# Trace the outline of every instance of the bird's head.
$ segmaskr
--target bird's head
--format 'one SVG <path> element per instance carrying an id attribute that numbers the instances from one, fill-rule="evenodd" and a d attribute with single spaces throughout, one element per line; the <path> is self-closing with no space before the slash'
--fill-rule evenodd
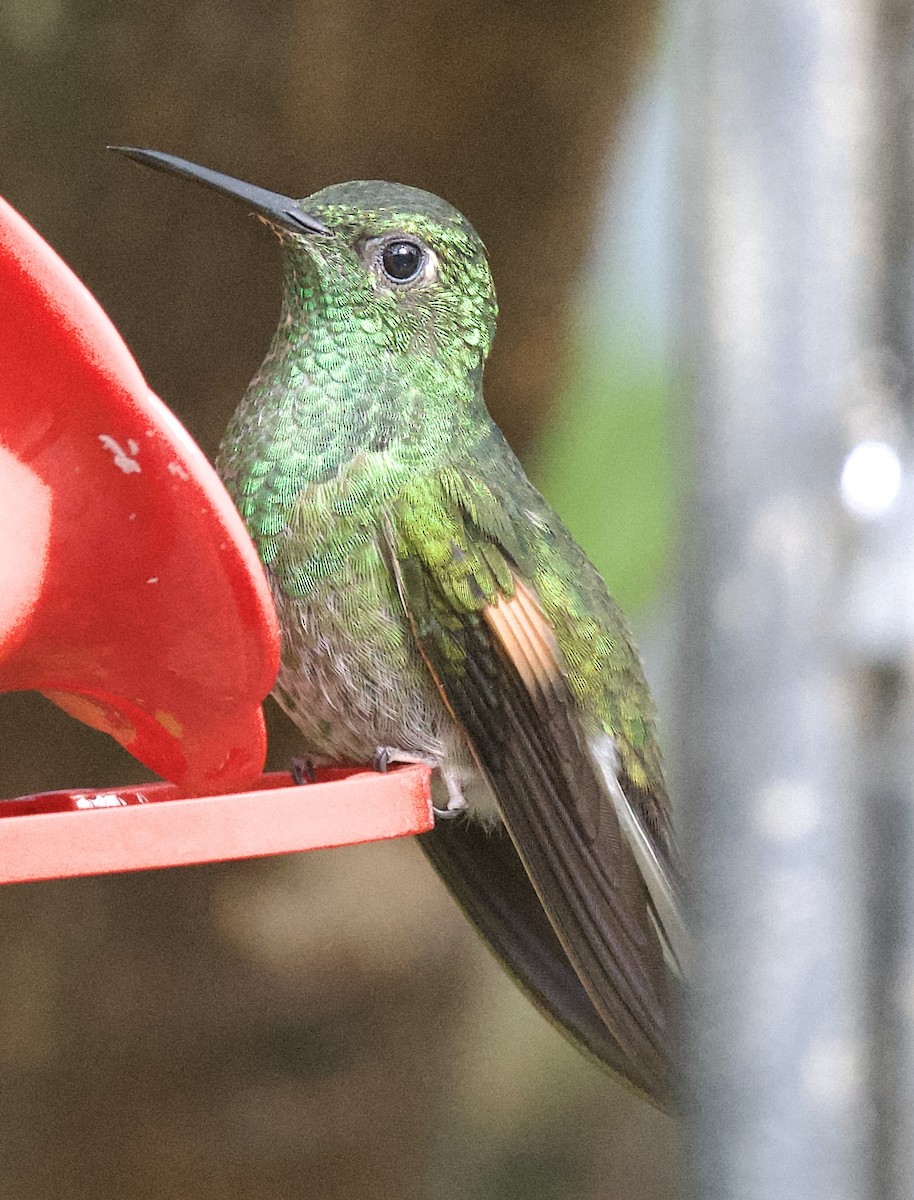
<path id="1" fill-rule="evenodd" d="M 322 234 L 280 229 L 290 266 L 301 268 L 304 280 L 315 275 L 324 294 L 373 330 L 381 345 L 400 351 L 453 355 L 481 363 L 488 352 L 494 332 L 497 309 L 493 282 L 482 242 L 467 220 L 447 202 L 416 188 L 379 181 L 358 181 L 329 187 L 300 202 L 300 209 L 319 218 L 329 232 Z"/>
<path id="2" fill-rule="evenodd" d="M 301 201 L 282 196 L 160 152 L 116 147 L 146 165 L 180 174 L 240 200 L 276 230 L 285 250 L 287 282 L 286 307 L 290 319 L 322 324 L 331 338 L 351 336 L 354 344 L 363 343 L 365 334 L 378 350 L 402 354 L 428 354 L 459 369 L 473 371 L 482 368 L 494 334 L 497 309 L 494 287 L 484 246 L 469 222 L 449 204 L 424 190 L 381 181 L 358 181 L 330 186 Z"/>

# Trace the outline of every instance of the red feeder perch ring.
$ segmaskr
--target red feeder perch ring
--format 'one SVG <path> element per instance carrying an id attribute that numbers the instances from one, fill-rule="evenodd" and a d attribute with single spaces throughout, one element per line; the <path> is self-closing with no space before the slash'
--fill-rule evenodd
<path id="1" fill-rule="evenodd" d="M 209 462 L 174 416 L 149 389 L 118 333 L 89 292 L 30 226 L 0 198 L 0 691 L 38 689 L 77 718 L 109 733 L 170 784 L 102 793 L 78 792 L 6 802 L 0 812 L 0 881 L 170 865 L 312 848 L 422 831 L 431 825 L 428 771 L 402 770 L 383 776 L 360 772 L 302 788 L 281 788 L 276 777 L 259 778 L 266 752 L 261 702 L 273 684 L 278 662 L 278 632 L 268 584 L 242 522 Z"/>
<path id="2" fill-rule="evenodd" d="M 173 784 L 160 783 L 113 790 L 57 792 L 0 802 L 0 881 L 9 883 L 219 861 L 341 846 L 423 832 L 433 824 L 430 806 L 430 768 L 405 765 L 382 775 L 361 769 L 319 771 L 317 782 L 298 787 L 289 786 L 288 773 L 265 774 L 251 792 L 186 799 Z"/>

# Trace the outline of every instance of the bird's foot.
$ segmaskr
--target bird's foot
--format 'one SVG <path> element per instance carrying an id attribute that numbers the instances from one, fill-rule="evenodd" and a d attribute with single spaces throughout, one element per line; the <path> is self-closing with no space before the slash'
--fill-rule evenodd
<path id="1" fill-rule="evenodd" d="M 433 807 L 433 813 L 436 819 L 452 819 L 464 813 L 469 807 L 459 779 L 445 768 L 441 768 L 441 777 L 448 792 L 448 803 L 444 809 Z"/>
<path id="2" fill-rule="evenodd" d="M 379 773 L 386 773 L 395 752 L 392 747 L 384 746 L 380 746 L 375 749 L 372 761 L 372 766 L 373 770 Z"/>
<path id="3" fill-rule="evenodd" d="M 400 749 L 393 746 L 386 745 L 376 747 L 372 760 L 372 768 L 379 773 L 385 773 L 392 763 L 419 764 L 436 767 L 438 762 L 430 757 L 413 752 Z"/>
<path id="4" fill-rule="evenodd" d="M 378 746 L 375 751 L 372 761 L 373 770 L 384 774 L 392 762 L 428 765 L 434 768 L 440 767 L 438 761 L 430 757 L 403 750 L 390 746 Z M 458 779 L 445 769 L 441 767 L 440 772 L 448 793 L 448 802 L 446 808 L 433 807 L 433 813 L 436 819 L 452 819 L 467 810 L 467 803 Z"/>
<path id="5" fill-rule="evenodd" d="M 303 758 L 297 757 L 292 759 L 291 763 L 290 772 L 293 782 L 297 786 L 314 783 L 317 781 L 317 774 L 315 765 L 312 759 L 308 757 Z"/>

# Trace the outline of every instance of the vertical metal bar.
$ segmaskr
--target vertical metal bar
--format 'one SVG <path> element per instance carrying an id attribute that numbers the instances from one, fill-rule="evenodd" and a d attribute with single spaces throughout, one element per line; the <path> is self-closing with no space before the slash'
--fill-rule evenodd
<path id="1" fill-rule="evenodd" d="M 685 568 L 678 773 L 697 929 L 697 975 L 684 1016 L 687 1045 L 685 1110 L 692 1133 L 692 1194 L 704 1200 L 853 1200 L 868 1194 L 865 985 L 862 975 L 863 923 L 854 778 L 854 715 L 842 596 L 848 530 L 837 487 L 844 449 L 839 415 L 843 391 L 873 336 L 876 272 L 872 262 L 873 206 L 873 33 L 867 0 L 683 0 L 681 44 L 689 49 L 685 87 L 683 282 L 693 413 L 693 499 L 682 522 Z"/>
<path id="2" fill-rule="evenodd" d="M 882 1200 L 908 1200 L 914 1189 L 914 4 L 909 0 L 880 0 L 878 7 L 878 77 L 872 82 L 879 106 L 879 196 L 883 269 L 879 299 L 883 346 L 871 364 L 865 386 L 849 416 L 855 438 L 879 439 L 885 453 L 895 454 L 902 474 L 897 498 L 882 511 L 859 524 L 849 618 L 852 648 L 859 661 L 864 717 L 860 742 L 861 799 L 866 811 L 870 916 L 868 965 L 874 1015 L 873 1072 L 875 1194 Z"/>

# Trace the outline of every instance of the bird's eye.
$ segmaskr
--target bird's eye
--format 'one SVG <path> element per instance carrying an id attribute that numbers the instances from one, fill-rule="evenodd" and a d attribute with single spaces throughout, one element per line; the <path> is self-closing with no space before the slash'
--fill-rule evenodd
<path id="1" fill-rule="evenodd" d="M 398 283 L 406 283 L 415 280 L 422 271 L 425 261 L 425 253 L 420 245 L 410 240 L 396 240 L 387 244 L 381 254 L 381 266 L 386 276 L 392 281 Z"/>

